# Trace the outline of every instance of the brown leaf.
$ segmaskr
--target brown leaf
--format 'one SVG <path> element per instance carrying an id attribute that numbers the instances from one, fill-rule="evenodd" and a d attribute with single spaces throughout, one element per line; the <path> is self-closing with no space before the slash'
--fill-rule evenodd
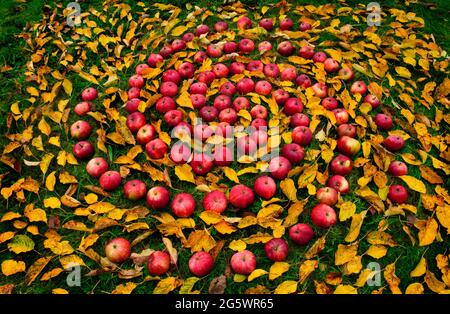
<path id="1" fill-rule="evenodd" d="M 48 257 L 43 257 L 36 260 L 32 266 L 30 266 L 25 277 L 25 281 L 24 281 L 26 285 L 30 285 L 37 277 L 42 271 L 45 267 L 50 261 L 53 257 L 54 256 L 46 256 Z"/>
<path id="2" fill-rule="evenodd" d="M 226 281 L 226 277 L 225 275 L 221 275 L 221 276 L 214 278 L 211 282 L 208 291 L 209 294 L 224 294 L 225 290 L 227 286 Z"/>
<path id="3" fill-rule="evenodd" d="M 421 175 L 421 177 L 425 179 L 427 181 L 432 184 L 441 184 L 443 183 L 443 179 L 433 170 L 430 168 L 426 166 L 420 165 L 419 167 Z"/>

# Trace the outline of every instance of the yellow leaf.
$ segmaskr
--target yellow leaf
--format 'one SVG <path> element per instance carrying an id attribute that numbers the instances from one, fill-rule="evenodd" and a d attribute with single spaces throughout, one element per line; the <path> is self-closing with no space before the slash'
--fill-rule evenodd
<path id="1" fill-rule="evenodd" d="M 47 174 L 46 173 L 51 162 L 54 157 L 54 155 L 50 153 L 46 154 L 46 156 L 45 154 L 40 163 L 40 168 L 43 174 Z"/>
<path id="2" fill-rule="evenodd" d="M 57 267 L 57 268 L 52 269 L 52 270 L 47 272 L 43 274 L 40 280 L 43 281 L 47 281 L 55 277 L 56 277 L 64 271 L 62 268 Z"/>
<path id="3" fill-rule="evenodd" d="M 192 232 L 191 232 L 185 244 L 184 244 L 186 248 L 190 248 L 192 253 L 193 252 L 201 251 L 203 250 L 208 252 L 210 250 L 216 245 L 216 242 L 209 232 L 205 230 L 197 230 Z"/>
<path id="4" fill-rule="evenodd" d="M 306 259 L 310 259 L 314 257 L 324 249 L 326 242 L 326 235 L 325 235 L 316 240 L 316 241 L 308 250 L 305 254 L 304 256 Z"/>
<path id="5" fill-rule="evenodd" d="M 197 281 L 201 280 L 199 279 L 201 278 L 193 277 L 189 277 L 183 281 L 183 283 L 179 290 L 179 294 L 191 294 L 195 293 L 195 291 L 193 292 L 192 290 Z"/>
<path id="6" fill-rule="evenodd" d="M 169 278 L 165 278 L 158 282 L 156 286 L 153 291 L 153 294 L 167 294 L 172 291 L 176 289 L 180 283 L 175 277 L 167 277 Z"/>
<path id="7" fill-rule="evenodd" d="M 406 68 L 401 66 L 397 66 L 396 68 L 395 66 L 395 70 L 399 76 L 403 77 L 408 79 L 411 78 L 411 74 L 409 70 Z"/>
<path id="8" fill-rule="evenodd" d="M 132 292 L 137 286 L 135 283 L 131 282 L 127 282 L 126 284 L 121 284 L 117 286 L 116 287 L 112 292 L 112 294 L 131 294 Z"/>
<path id="9" fill-rule="evenodd" d="M 16 235 L 8 244 L 8 249 L 13 252 L 17 254 L 28 252 L 34 249 L 35 245 L 35 244 L 31 238 L 30 238 L 26 235 Z"/>
<path id="10" fill-rule="evenodd" d="M 64 78 L 64 80 L 62 84 L 64 89 L 64 90 L 68 96 L 71 96 L 72 92 L 72 84 L 68 79 Z"/>
<path id="11" fill-rule="evenodd" d="M 362 148 L 363 156 L 366 158 L 368 158 L 370 154 L 371 149 L 371 145 L 370 142 L 366 141 L 362 143 Z"/>
<path id="12" fill-rule="evenodd" d="M 34 87 L 30 86 L 26 88 L 27 92 L 32 96 L 37 97 L 39 96 L 39 91 Z M 12 112 L 15 114 L 21 114 L 19 113 L 21 112 L 17 113 Z"/>
<path id="13" fill-rule="evenodd" d="M 98 199 L 98 196 L 97 195 L 93 193 L 89 193 L 89 194 L 85 196 L 85 200 L 87 204 L 91 205 L 92 204 L 97 203 Z"/>
<path id="14" fill-rule="evenodd" d="M 424 275 L 426 273 L 427 269 L 427 262 L 425 258 L 423 257 L 422 256 L 419 262 L 416 266 L 415 269 L 410 272 L 410 276 L 413 277 L 420 277 Z"/>
<path id="15" fill-rule="evenodd" d="M 301 285 L 307 278 L 318 266 L 318 261 L 316 260 L 306 260 L 300 265 L 299 270 L 299 281 Z"/>
<path id="16" fill-rule="evenodd" d="M 241 251 L 246 249 L 246 243 L 244 241 L 240 240 L 232 240 L 229 245 L 229 248 L 234 251 Z"/>
<path id="17" fill-rule="evenodd" d="M 381 245 L 371 245 L 367 251 L 364 253 L 372 257 L 377 259 L 381 258 L 385 256 L 387 252 L 387 248 L 385 246 Z"/>
<path id="18" fill-rule="evenodd" d="M 297 190 L 295 186 L 295 184 L 293 180 L 289 178 L 286 178 L 280 182 L 280 187 L 283 192 L 288 198 L 289 200 L 293 201 L 297 201 Z"/>
<path id="19" fill-rule="evenodd" d="M 46 256 L 48 257 L 44 257 L 40 258 L 34 262 L 34 264 L 30 267 L 29 268 L 25 277 L 25 283 L 26 285 L 30 285 L 42 271 L 45 267 L 50 261 L 53 257 L 51 256 Z"/>
<path id="20" fill-rule="evenodd" d="M 336 294 L 358 294 L 358 292 L 356 288 L 352 286 L 348 285 L 338 285 L 333 293 Z"/>
<path id="21" fill-rule="evenodd" d="M 177 37 L 183 34 L 187 29 L 187 27 L 185 26 L 178 26 L 174 28 L 171 33 L 173 37 L 174 36 Z"/>
<path id="22" fill-rule="evenodd" d="M 249 283 L 255 279 L 268 273 L 266 270 L 262 269 L 255 269 L 248 277 L 247 279 Z"/>
<path id="23" fill-rule="evenodd" d="M 391 235 L 385 232 L 381 231 L 373 231 L 368 234 L 366 240 L 367 238 L 367 242 L 373 245 L 387 245 L 391 247 L 392 247 L 396 246 L 396 242 L 393 240 Z"/>
<path id="24" fill-rule="evenodd" d="M 354 215 L 354 214 L 356 210 L 356 205 L 353 203 L 349 201 L 345 201 L 345 202 L 339 204 L 339 220 L 341 221 L 345 221 Z"/>
<path id="25" fill-rule="evenodd" d="M 45 118 L 42 118 L 38 124 L 38 128 L 44 135 L 49 136 L 51 133 L 51 129 L 50 125 L 46 122 Z"/>
<path id="26" fill-rule="evenodd" d="M 405 291 L 405 294 L 423 294 L 424 290 L 424 288 L 422 284 L 420 283 L 413 283 L 409 285 L 408 286 Z"/>
<path id="27" fill-rule="evenodd" d="M 425 221 L 426 220 L 419 220 L 413 225 L 419 229 L 418 238 L 419 236 L 419 245 L 421 246 L 425 246 L 430 244 L 433 243 L 437 235 L 438 231 L 438 224 L 434 218 L 430 217 Z"/>
<path id="28" fill-rule="evenodd" d="M 297 288 L 298 282 L 290 280 L 286 281 L 285 281 L 278 285 L 274 292 L 274 294 L 291 294 L 297 291 Z"/>
<path id="29" fill-rule="evenodd" d="M 348 245 L 339 244 L 337 250 L 335 254 L 335 265 L 337 266 L 342 265 L 349 262 L 350 261 L 357 255 L 357 252 L 359 244 L 360 243 L 356 242 L 355 243 Z"/>
<path id="30" fill-rule="evenodd" d="M 89 247 L 96 243 L 96 242 L 99 238 L 99 235 L 95 234 L 91 234 L 86 237 L 87 238 L 83 237 L 78 248 L 80 251 L 84 251 Z"/>
<path id="31" fill-rule="evenodd" d="M 47 223 L 47 216 L 45 211 L 39 208 L 32 208 L 34 207 L 28 205 L 25 209 L 24 211 L 24 215 L 27 217 L 30 222 L 43 222 Z"/>
<path id="32" fill-rule="evenodd" d="M 54 288 L 56 289 L 52 289 L 52 294 L 69 294 L 69 293 L 66 289 L 60 288 Z"/>
<path id="33" fill-rule="evenodd" d="M 396 276 L 395 272 L 396 268 L 395 266 L 395 262 L 386 266 L 384 272 L 384 277 L 389 286 L 392 293 L 395 294 L 401 294 L 401 291 L 399 287 L 398 287 L 400 283 L 400 279 Z"/>
<path id="34" fill-rule="evenodd" d="M 420 193 L 426 194 L 426 187 L 424 183 L 420 180 L 408 175 L 399 176 L 399 178 L 403 180 L 408 186 L 411 189 Z"/>
<path id="35" fill-rule="evenodd" d="M 60 262 L 63 268 L 67 270 L 74 266 L 85 266 L 85 264 L 83 260 L 78 256 L 74 254 L 72 255 L 67 255 L 60 258 Z"/>
<path id="36" fill-rule="evenodd" d="M 269 280 L 273 280 L 277 278 L 287 271 L 288 271 L 290 267 L 289 263 L 285 262 L 276 262 L 270 267 L 269 274 Z"/>
<path id="37" fill-rule="evenodd" d="M 437 206 L 436 209 L 436 215 L 438 219 L 438 220 L 443 227 L 447 228 L 447 234 L 450 234 L 450 206 L 445 204 L 442 206 Z"/>
<path id="38" fill-rule="evenodd" d="M 61 207 L 61 203 L 59 199 L 55 197 L 50 197 L 45 199 L 44 199 L 43 203 L 46 208 L 50 208 L 54 209 L 59 208 Z"/>
<path id="39" fill-rule="evenodd" d="M 26 268 L 26 264 L 22 261 L 8 260 L 4 260 L 1 265 L 1 268 L 3 275 L 8 276 L 13 275 L 20 272 L 24 272 Z"/>
<path id="40" fill-rule="evenodd" d="M 427 270 L 426 273 L 425 277 L 425 281 L 430 290 L 431 290 L 436 293 L 439 293 L 446 288 L 446 284 L 437 279 L 435 275 L 431 272 Z"/>
<path id="41" fill-rule="evenodd" d="M 367 210 L 363 211 L 358 214 L 354 214 L 352 217 L 351 226 L 350 224 L 350 229 L 345 239 L 346 242 L 352 242 L 356 240 L 359 234 L 360 230 L 361 227 L 366 214 Z"/>
<path id="42" fill-rule="evenodd" d="M 193 175 L 191 166 L 187 164 L 182 164 L 184 165 L 177 165 L 175 168 L 175 174 L 180 180 L 189 182 L 194 183 L 195 183 L 195 180 L 194 175 Z"/>
<path id="43" fill-rule="evenodd" d="M 219 214 L 215 212 L 211 211 L 203 211 L 200 215 L 200 217 L 207 225 L 216 224 L 223 220 L 223 217 Z"/>
<path id="44" fill-rule="evenodd" d="M 56 178 L 55 175 L 56 171 L 53 171 L 47 176 L 45 184 L 48 191 L 54 191 L 54 187 L 56 182 Z"/>
<path id="45" fill-rule="evenodd" d="M 227 167 L 223 167 L 223 171 L 226 177 L 232 181 L 236 183 L 240 183 L 237 174 L 234 169 Z"/>
<path id="46" fill-rule="evenodd" d="M 288 210 L 288 214 L 284 221 L 283 226 L 288 227 L 294 225 L 298 220 L 299 215 L 303 212 L 304 208 L 305 205 L 307 201 L 305 200 L 300 200 L 302 201 L 297 201 L 290 206 Z"/>
<path id="47" fill-rule="evenodd" d="M 44 242 L 44 247 L 51 250 L 54 254 L 59 255 L 65 255 L 72 254 L 74 250 L 73 249 L 68 241 L 60 241 L 56 239 L 46 239 Z"/>

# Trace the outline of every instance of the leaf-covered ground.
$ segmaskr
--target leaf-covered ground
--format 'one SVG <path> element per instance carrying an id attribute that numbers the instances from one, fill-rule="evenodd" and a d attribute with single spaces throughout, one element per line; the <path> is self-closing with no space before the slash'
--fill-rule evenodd
<path id="1" fill-rule="evenodd" d="M 193 292 L 264 293 L 448 293 L 450 289 L 449 247 L 450 215 L 448 176 L 450 172 L 449 103 L 450 81 L 448 77 L 448 23 L 446 1 L 420 6 L 414 1 L 407 1 L 405 8 L 383 2 L 381 26 L 367 26 L 365 5 L 341 1 L 337 4 L 289 5 L 285 1 L 271 5 L 202 3 L 198 6 L 107 1 L 103 3 L 82 3 L 81 25 L 73 28 L 65 23 L 69 12 L 60 4 L 42 6 L 33 1 L 14 23 L 30 22 L 22 33 L 12 38 L 12 23 L 2 28 L 0 79 L 3 85 L 1 112 L 2 137 L 1 142 L 0 293 L 189 293 Z M 258 197 L 245 213 L 229 207 L 221 216 L 204 214 L 201 203 L 206 191 L 217 188 L 227 192 L 237 181 L 251 187 L 264 163 L 234 163 L 226 169 L 217 167 L 205 177 L 191 178 L 190 168 L 177 168 L 169 159 L 151 160 L 125 128 L 128 80 L 139 63 L 145 63 L 149 55 L 202 23 L 212 26 L 219 20 L 228 21 L 230 30 L 222 33 L 211 32 L 189 43 L 186 49 L 171 56 L 158 69 L 149 71 L 140 109 L 158 129 L 159 136 L 169 142 L 168 128 L 154 109 L 163 71 L 193 59 L 193 55 L 212 43 L 251 38 L 256 44 L 267 39 L 274 45 L 272 51 L 261 54 L 256 50 L 249 55 L 234 57 L 245 64 L 254 59 L 296 68 L 299 74 L 305 73 L 314 81 L 327 82 L 329 91 L 350 114 L 350 122 L 355 125 L 362 150 L 354 158 L 354 169 L 347 177 L 351 192 L 341 196 L 337 205 L 338 221 L 330 230 L 314 227 L 315 237 L 307 246 L 297 246 L 287 237 L 289 227 L 298 222 L 311 223 L 310 212 L 316 203 L 315 193 L 330 177 L 329 162 L 336 154 L 336 121 L 310 88 L 297 87 L 293 82 L 271 80 L 274 89 L 281 87 L 303 101 L 315 139 L 306 149 L 305 159 L 290 172 L 289 178 L 277 183 L 277 195 L 267 203 Z M 78 118 L 73 111 L 83 89 L 91 85 L 99 91 L 95 111 L 84 117 L 95 129 L 89 140 L 96 145 L 96 155 L 107 158 L 111 169 L 120 171 L 124 181 L 140 178 L 148 186 L 165 185 L 173 196 L 183 191 L 193 194 L 197 202 L 195 214 L 190 219 L 175 219 L 167 209 L 162 212 L 150 210 L 144 200 L 132 202 L 125 199 L 121 188 L 109 194 L 99 189 L 98 181 L 86 175 L 86 161 L 78 161 L 72 154 L 73 140 L 67 130 Z M 277 43 L 289 39 L 297 48 L 310 43 L 356 73 L 354 80 L 363 80 L 383 104 L 373 111 L 360 95 L 349 93 L 351 82 L 344 81 L 335 73 L 326 73 L 322 65 L 297 56 L 283 57 L 276 52 Z M 292 141 L 289 119 L 271 99 L 252 94 L 247 96 L 253 104 L 260 103 L 269 109 L 269 124 L 281 126 L 282 133 L 271 135 L 271 142 L 283 144 Z M 165 276 L 152 277 L 144 266 L 149 250 L 168 250 L 178 261 Z M 120 265 L 114 265 L 105 258 L 104 245 L 115 236 L 123 236 L 132 242 L 133 258 Z M 234 274 L 228 265 L 232 254 L 245 247 L 257 255 L 257 270 L 248 277 Z M 190 256 L 197 250 L 208 250 L 215 258 L 215 267 L 209 275 L 202 278 L 192 277 L 187 266 Z M 264 254 L 263 244 L 275 236 L 289 240 L 289 255 L 285 262 L 272 263 Z M 386 197 L 391 184 L 405 185 L 410 195 L 405 205 L 394 205 Z M 383 139 L 390 134 L 400 135 L 407 142 L 402 150 L 392 154 L 382 146 Z M 389 131 L 377 130 L 372 118 L 381 111 L 393 117 L 395 127 Z M 68 287 L 66 280 L 70 263 L 82 265 L 81 286 Z M 396 179 L 386 171 L 392 160 L 404 161 L 408 166 L 408 176 Z M 379 286 L 366 283 L 371 271 L 365 268 L 372 262 L 378 263 L 381 273 Z M 24 10 L 20 2 L 0 9 L 6 25 L 13 14 Z M 183 93 L 177 103 L 190 122 L 199 113 L 191 109 Z M 253 29 L 238 30 L 235 21 L 247 14 L 253 21 Z M 258 21 L 265 17 L 275 19 L 275 29 L 269 32 L 257 27 Z M 279 22 L 284 16 L 294 19 L 294 31 L 280 31 Z M 211 58 L 196 69 L 206 70 L 217 62 L 230 63 L 229 57 Z M 207 95 L 212 101 L 224 80 L 216 80 Z M 297 31 L 301 21 L 311 22 L 312 30 Z M 249 125 L 248 113 L 242 112 L 239 123 Z M 245 73 L 256 81 L 261 78 L 261 73 Z M 188 91 L 190 81 L 185 81 L 180 90 Z M 228 77 L 233 83 L 242 77 Z"/>

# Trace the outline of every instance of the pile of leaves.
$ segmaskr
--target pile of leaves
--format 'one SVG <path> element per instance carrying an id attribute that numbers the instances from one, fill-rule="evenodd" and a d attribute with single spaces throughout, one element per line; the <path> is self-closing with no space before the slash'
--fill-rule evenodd
<path id="1" fill-rule="evenodd" d="M 9 292 L 182 293 L 449 293 L 450 275 L 448 244 L 450 229 L 450 199 L 447 188 L 450 158 L 448 57 L 431 35 L 420 32 L 425 21 L 414 13 L 396 9 L 383 10 L 381 27 L 366 25 L 366 6 L 350 7 L 342 0 L 339 5 L 292 5 L 282 1 L 275 5 L 252 8 L 238 2 L 213 9 L 187 5 L 183 8 L 165 4 L 126 3 L 110 0 L 97 9 L 84 7 L 79 26 L 70 26 L 65 19 L 72 13 L 60 5 L 48 10 L 41 22 L 32 26 L 19 36 L 31 52 L 23 76 L 26 82 L 18 87 L 21 99 L 10 104 L 0 160 L 4 166 L 1 181 L 0 243 L 1 263 L 0 292 Z M 155 126 L 160 138 L 170 145 L 169 130 L 154 109 L 159 93 L 162 72 L 192 58 L 197 51 L 204 50 L 209 43 L 249 38 L 257 42 L 268 40 L 274 45 L 288 39 L 298 47 L 308 43 L 355 71 L 356 78 L 367 82 L 370 92 L 383 101 L 374 113 L 361 96 L 349 92 L 350 86 L 335 75 L 327 74 L 323 67 L 298 56 L 282 57 L 275 51 L 247 56 L 234 56 L 243 63 L 256 58 L 266 63 L 289 64 L 317 81 L 327 82 L 329 95 L 335 97 L 349 113 L 363 149 L 354 159 L 354 170 L 349 177 L 350 193 L 341 196 L 338 205 L 338 224 L 327 230 L 315 228 L 316 237 L 307 247 L 291 244 L 288 260 L 272 263 L 264 256 L 263 244 L 275 237 L 287 237 L 287 229 L 298 222 L 310 222 L 309 212 L 316 203 L 314 195 L 330 176 L 329 163 L 336 154 L 336 120 L 331 112 L 323 108 L 311 88 L 302 89 L 291 82 L 272 82 L 303 101 L 314 137 L 301 164 L 292 168 L 288 178 L 280 182 L 276 196 L 266 202 L 258 198 L 246 212 L 227 210 L 221 216 L 202 211 L 200 203 L 205 193 L 215 189 L 226 191 L 239 182 L 253 187 L 254 178 L 264 169 L 264 163 L 243 160 L 226 167 L 217 167 L 205 176 L 195 176 L 189 166 L 177 166 L 167 157 L 152 161 L 125 126 L 128 80 L 138 64 L 145 63 L 149 55 L 202 23 L 211 26 L 219 20 L 227 20 L 231 29 L 222 33 L 210 32 L 188 43 L 186 50 L 177 53 L 144 75 L 147 81 L 139 108 Z M 173 196 L 183 190 L 193 194 L 199 204 L 192 218 L 176 218 L 170 213 L 151 210 L 142 202 L 128 202 L 121 189 L 108 193 L 99 188 L 97 181 L 86 174 L 85 162 L 77 160 L 71 152 L 75 141 L 69 137 L 69 127 L 77 118 L 72 111 L 82 90 L 91 85 L 101 93 L 87 119 L 94 127 L 97 154 L 106 158 L 123 178 L 140 178 L 149 186 L 166 185 Z M 292 141 L 289 121 L 273 99 L 251 94 L 251 103 L 265 105 L 270 111 L 269 125 L 280 125 L 281 133 L 270 135 L 273 146 Z M 119 266 L 104 257 L 104 244 L 119 235 L 131 240 L 133 253 L 130 260 Z M 257 254 L 257 269 L 248 276 L 233 274 L 228 263 L 232 254 L 246 248 Z M 209 251 L 215 260 L 214 272 L 203 278 L 192 277 L 186 265 L 192 252 Z M 166 276 L 156 277 L 148 274 L 145 264 L 152 251 L 157 249 L 168 250 L 174 265 Z M 276 26 L 285 16 L 294 19 L 294 30 L 266 32 L 255 23 L 265 17 L 274 18 Z M 395 205 L 386 198 L 390 184 L 405 184 L 410 192 L 407 204 Z M 186 80 L 176 101 L 190 122 L 196 117 L 187 93 L 190 83 Z M 393 116 L 395 128 L 389 132 L 377 130 L 372 117 L 379 111 Z M 400 136 L 407 142 L 401 152 L 391 153 L 381 145 L 388 133 Z M 409 175 L 397 179 L 386 173 L 391 160 L 401 160 L 408 164 Z M 65 281 L 74 264 L 81 265 L 81 286 L 68 287 Z M 374 270 L 365 267 L 372 262 L 379 263 L 380 285 L 367 284 Z M 254 28 L 237 30 L 236 21 L 245 14 L 254 20 Z M 311 23 L 312 29 L 304 32 L 295 30 L 302 21 Z M 207 95 L 213 98 L 222 82 L 213 82 Z M 239 115 L 243 125 L 251 122 L 248 112 Z M 200 70 L 209 70 L 214 62 L 208 57 Z M 261 73 L 248 74 L 261 79 Z"/>

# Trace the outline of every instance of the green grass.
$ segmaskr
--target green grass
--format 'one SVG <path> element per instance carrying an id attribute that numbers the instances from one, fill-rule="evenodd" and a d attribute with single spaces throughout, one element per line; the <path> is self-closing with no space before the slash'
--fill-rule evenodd
<path id="1" fill-rule="evenodd" d="M 24 27 L 40 21 L 43 15 L 53 10 L 55 4 L 44 6 L 42 2 L 33 0 L 23 3 L 9 1 L 0 8 L 0 65 L 8 64 L 13 67 L 11 71 L 0 73 L 0 83 L 3 88 L 0 94 L 0 123 L 3 134 L 17 132 L 21 129 L 13 122 L 12 130 L 6 130 L 6 118 L 11 104 L 16 101 L 20 102 L 22 108 L 28 106 L 24 70 L 32 52 L 24 41 L 18 35 L 22 32 Z M 406 217 L 394 216 L 386 219 L 389 225 L 388 230 L 400 245 L 389 249 L 387 256 L 379 260 L 382 268 L 397 260 L 396 274 L 402 280 L 400 287 L 403 291 L 412 280 L 408 275 L 423 255 L 430 261 L 430 270 L 437 271 L 434 261 L 435 254 L 448 252 L 446 241 L 426 247 L 412 246 L 408 237 L 402 230 L 402 224 L 406 222 Z M 26 286 L 22 283 L 23 273 L 6 278 L 0 278 L 0 284 L 13 283 L 17 285 L 15 292 L 22 293 L 50 293 L 53 288 L 64 288 L 73 293 L 110 293 L 116 285 L 126 282 L 108 273 L 92 277 L 83 277 L 81 287 L 67 288 L 63 274 L 47 282 L 37 281 L 30 286 Z M 437 7 L 431 11 L 422 3 L 413 4 L 404 10 L 414 12 L 425 20 L 425 26 L 420 32 L 433 34 L 438 44 L 449 51 L 448 17 L 449 5 L 447 0 L 435 1 Z M 350 219 L 331 229 L 328 233 L 326 247 L 320 255 L 319 269 L 297 290 L 311 293 L 315 291 L 313 280 L 323 281 L 328 273 L 332 271 L 341 272 L 334 264 L 334 256 L 339 244 L 343 244 L 350 225 Z M 290 271 L 273 281 L 269 281 L 267 276 L 263 276 L 250 283 L 236 283 L 229 279 L 226 292 L 242 293 L 248 288 L 260 284 L 272 289 L 285 280 L 298 280 L 298 266 L 304 261 L 303 256 L 308 248 L 290 245 L 291 249 L 288 261 L 291 265 Z M 216 263 L 216 267 L 210 275 L 196 284 L 195 289 L 206 292 L 212 279 L 224 273 L 233 252 L 225 246 Z M 3 243 L 0 247 L 2 259 L 22 259 L 29 267 L 39 254 L 43 254 L 43 237 L 37 237 L 35 251 L 17 256 L 7 250 Z M 190 251 L 182 247 L 179 241 L 172 237 L 174 244 L 179 252 L 179 268 L 172 274 L 181 278 L 187 278 L 191 276 L 187 267 Z M 100 238 L 94 247 L 100 254 L 105 243 L 114 236 L 123 235 L 122 227 L 114 227 L 100 233 Z M 375 230 L 384 217 L 380 215 L 372 215 L 368 213 L 360 233 L 360 239 L 369 232 Z M 137 205 L 145 206 L 145 200 L 134 204 L 123 199 L 122 191 L 116 191 L 106 200 L 121 208 L 130 208 Z M 85 174 L 83 167 L 68 166 L 67 170 L 79 180 L 80 186 L 97 183 Z M 181 182 L 173 174 L 171 177 L 174 188 L 192 193 L 199 201 L 203 194 L 195 189 L 194 185 Z M 151 236 L 136 246 L 132 251 L 139 252 L 145 248 L 162 249 L 163 245 L 158 237 Z M 259 268 L 268 270 L 271 264 L 265 257 L 262 244 L 250 245 L 257 257 Z M 28 193 L 26 201 L 38 203 L 42 207 L 42 200 L 49 196 L 65 194 L 66 186 L 57 186 L 55 192 L 36 196 Z M 0 173 L 10 172 L 2 181 L 2 186 L 9 186 L 23 176 L 0 163 Z M 89 233 L 60 229 L 58 233 L 75 246 L 81 238 Z M 69 151 L 75 142 L 68 137 L 63 128 L 52 128 L 52 134 L 61 134 L 62 149 Z M 77 75 L 71 74 L 74 90 L 70 104 L 76 101 L 79 92 L 90 84 L 85 81 L 75 79 Z M 69 210 L 60 211 L 52 210 L 47 215 L 58 215 L 62 224 L 73 219 L 81 220 Z M 260 227 L 252 227 L 233 233 L 233 239 L 245 237 L 258 231 L 268 231 Z M 150 293 L 156 284 L 156 280 L 140 284 L 134 292 L 141 293 Z M 353 196 L 344 196 L 345 200 L 353 201 L 357 206 L 357 212 L 367 209 L 367 202 Z M 127 148 L 110 147 L 110 162 L 127 152 Z M 222 1 L 212 1 L 200 0 L 197 6 L 206 6 L 213 11 L 220 7 Z M 309 213 L 315 202 L 309 202 L 300 218 L 300 222 L 309 222 Z M 156 184 L 145 173 L 134 173 L 132 178 L 141 178 L 150 187 Z M 9 210 L 18 211 L 22 206 L 14 202 L 11 197 L 9 204 L 4 204 L 4 211 Z M 125 89 L 127 85 L 126 78 L 130 75 L 132 68 L 123 72 L 118 86 Z M 36 169 L 23 172 L 44 183 L 42 174 Z M 89 53 L 89 65 L 100 63 L 103 56 Z M 401 1 L 385 1 L 382 8 L 395 7 L 403 8 Z M 418 145 L 409 141 L 404 151 L 415 154 Z M 353 284 L 359 276 L 357 274 L 344 277 L 343 284 Z M 87 1 L 82 3 L 83 8 L 90 6 L 101 8 L 101 1 Z M 252 185 L 254 178 L 253 174 L 240 177 L 243 184 Z M 148 217 L 139 221 L 147 222 L 151 229 L 158 225 L 155 219 Z M 61 266 L 56 257 L 50 262 L 45 271 Z M 88 258 L 83 258 L 89 270 L 100 267 Z M 369 245 L 362 240 L 357 254 L 363 254 Z M 357 186 L 358 172 L 349 177 L 351 186 Z M 433 117 L 434 113 L 416 106 L 418 112 Z M 220 235 L 212 231 L 216 240 L 229 240 L 228 236 Z M 419 205 L 418 218 L 424 219 L 428 216 Z M 378 287 L 366 287 L 360 289 L 360 293 L 369 293 Z M 321 40 L 332 40 L 335 36 L 323 32 Z M 259 200 L 248 210 L 256 213 L 260 207 Z M 411 176 L 420 177 L 417 168 L 411 166 Z M 243 1 L 251 6 L 260 7 L 259 1 Z M 362 260 L 363 266 L 374 259 L 365 255 Z M 419 194 L 412 192 L 412 199 L 418 203 L 420 199 Z M 195 220 L 199 229 L 205 226 L 197 216 Z M 299 191 L 298 198 L 307 197 L 306 191 Z M 173 4 L 183 6 L 188 1 L 174 1 Z M 85 189 L 79 188 L 76 195 L 89 192 Z M 232 182 L 225 178 L 221 183 L 231 186 Z M 0 224 L 0 232 L 8 230 L 5 224 Z M 0 142 L 2 148 L 8 141 L 2 137 Z M 122 266 L 126 269 L 133 266 L 129 261 Z M 349 6 L 353 6 L 360 1 L 347 1 Z M 324 171 L 326 167 L 322 160 L 319 170 Z M 329 1 L 317 0 L 316 4 L 325 4 Z M 431 152 L 435 157 L 438 153 L 434 147 Z M 445 74 L 434 79 L 441 82 Z M 317 149 L 319 144 L 315 143 L 310 148 Z M 182 12 L 178 18 L 183 19 L 186 13 Z M 207 21 L 209 25 L 214 22 L 214 17 Z M 76 118 L 72 115 L 68 122 L 73 122 Z M 368 79 L 359 73 L 357 78 Z M 95 120 L 88 118 L 89 123 L 95 124 Z M 132 234 L 125 234 L 129 239 L 133 239 Z M 392 97 L 397 99 L 398 94 L 393 92 Z M 323 231 L 316 229 L 317 234 L 322 235 Z M 171 190 L 172 197 L 178 191 Z M 296 183 L 299 176 L 293 176 Z M 277 196 L 283 196 L 280 189 Z M 41 233 L 46 229 L 40 226 Z M 387 285 L 383 278 L 382 286 Z M 141 278 L 132 281 L 141 282 Z M 141 155 L 139 161 L 145 160 Z M 354 23 L 351 19 L 345 22 Z M 366 25 L 358 25 L 361 29 Z M 120 101 L 114 105 L 120 106 Z M 148 274 L 144 268 L 144 275 Z"/>

